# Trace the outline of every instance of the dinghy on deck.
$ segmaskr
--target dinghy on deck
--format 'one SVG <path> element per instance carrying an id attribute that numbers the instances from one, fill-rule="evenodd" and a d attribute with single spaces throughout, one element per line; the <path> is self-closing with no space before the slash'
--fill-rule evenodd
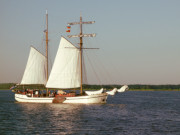
<path id="1" fill-rule="evenodd" d="M 103 88 L 97 91 L 86 91 L 84 92 L 88 95 L 94 95 L 103 93 Z"/>
<path id="2" fill-rule="evenodd" d="M 114 90 L 109 91 L 105 92 L 109 95 L 115 95 L 116 91 L 117 93 L 117 88 L 112 89 Z"/>
<path id="3" fill-rule="evenodd" d="M 119 89 L 116 91 L 120 92 L 124 92 L 128 90 L 130 88 L 126 85 L 123 86 Z"/>

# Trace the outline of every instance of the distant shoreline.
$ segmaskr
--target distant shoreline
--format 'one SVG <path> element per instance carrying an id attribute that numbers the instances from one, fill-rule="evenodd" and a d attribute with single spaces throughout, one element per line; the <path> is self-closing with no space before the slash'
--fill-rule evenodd
<path id="1" fill-rule="evenodd" d="M 180 91 L 180 89 L 131 89 L 128 91 Z"/>
<path id="2" fill-rule="evenodd" d="M 129 91 L 180 91 L 180 84 L 176 85 L 170 85 L 172 84 L 164 85 L 147 85 L 135 84 L 131 84 L 133 85 L 128 85 L 129 87 Z M 84 90 L 97 90 L 103 88 L 106 90 L 112 90 L 114 88 L 118 88 L 118 89 L 122 87 L 124 85 L 90 85 L 84 84 L 86 85 L 83 85 Z M 0 90 L 8 90 L 14 85 L 16 85 L 16 83 L 0 83 Z M 25 86 L 25 88 L 34 89 L 32 88 L 37 89 L 44 89 L 46 88 L 42 85 L 38 85 L 40 86 Z M 22 87 L 18 89 L 20 89 L 24 88 L 21 86 Z"/>

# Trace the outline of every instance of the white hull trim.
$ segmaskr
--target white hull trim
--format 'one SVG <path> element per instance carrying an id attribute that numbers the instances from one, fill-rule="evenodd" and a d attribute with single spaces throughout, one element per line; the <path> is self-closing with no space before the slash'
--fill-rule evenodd
<path id="1" fill-rule="evenodd" d="M 87 96 L 83 96 L 69 97 L 65 97 L 65 101 L 62 103 L 76 103 L 74 104 L 80 103 L 84 104 L 93 103 L 106 103 L 107 97 L 108 95 L 105 93 L 101 93 L 103 94 L 92 95 L 88 96 L 87 94 Z M 28 97 L 25 95 L 19 94 L 15 94 L 15 100 L 19 102 L 37 103 L 52 103 L 52 102 L 54 98 L 55 97 L 51 98 L 53 97 Z"/>
<path id="2" fill-rule="evenodd" d="M 69 97 L 66 97 L 66 100 L 62 103 L 83 103 L 85 104 L 92 103 L 90 104 L 95 103 L 106 103 L 107 97 L 108 95 L 105 93 L 103 93 L 101 94 L 85 96 Z"/>
<path id="3" fill-rule="evenodd" d="M 55 97 L 51 98 L 53 97 L 28 97 L 25 95 L 19 94 L 15 94 L 15 100 L 19 102 L 23 102 L 36 103 L 52 103 L 52 101 L 54 98 Z"/>

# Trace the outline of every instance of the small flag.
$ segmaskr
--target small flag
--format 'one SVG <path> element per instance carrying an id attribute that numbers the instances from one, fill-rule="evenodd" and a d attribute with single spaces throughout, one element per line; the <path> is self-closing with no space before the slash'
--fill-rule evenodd
<path id="1" fill-rule="evenodd" d="M 68 29 L 71 29 L 71 26 L 67 26 Z"/>
<path id="2" fill-rule="evenodd" d="M 68 32 L 70 32 L 70 30 L 65 31 Z"/>

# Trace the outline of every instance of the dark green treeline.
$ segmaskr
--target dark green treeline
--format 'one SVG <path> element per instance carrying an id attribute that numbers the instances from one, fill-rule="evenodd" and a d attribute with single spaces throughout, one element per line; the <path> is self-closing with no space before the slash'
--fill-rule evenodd
<path id="1" fill-rule="evenodd" d="M 180 90 L 180 84 L 178 85 L 146 85 L 134 84 L 132 85 L 128 85 L 130 90 Z M 119 88 L 123 86 L 124 85 L 83 85 L 83 88 L 87 90 L 104 88 L 105 89 L 110 90 L 116 87 L 117 88 Z M 14 83 L 0 83 L 0 89 L 4 90 L 9 89 L 14 85 L 16 84 Z M 42 86 L 38 85 L 40 86 L 25 86 L 25 88 L 30 88 L 45 89 L 45 88 L 46 87 Z M 22 85 L 20 88 L 22 89 Z"/>

